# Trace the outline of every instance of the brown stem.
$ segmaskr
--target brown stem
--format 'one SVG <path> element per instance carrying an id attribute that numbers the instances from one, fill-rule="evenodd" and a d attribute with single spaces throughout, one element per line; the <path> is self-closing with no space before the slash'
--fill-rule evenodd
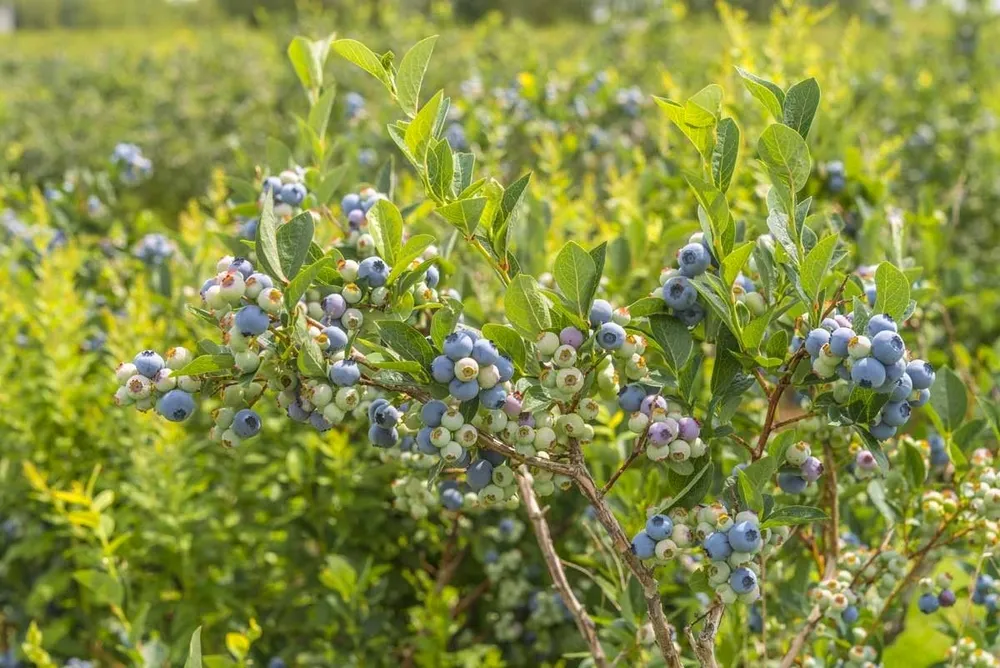
<path id="1" fill-rule="evenodd" d="M 645 450 L 648 434 L 648 426 L 645 432 L 638 438 L 632 451 L 628 457 L 612 475 L 606 483 L 601 489 L 600 494 L 603 498 L 608 493 L 620 477 L 634 462 Z"/>
<path id="2" fill-rule="evenodd" d="M 479 585 L 457 603 L 451 612 L 452 619 L 456 619 L 462 614 L 489 589 L 491 584 L 488 579 L 484 579 Z"/>
<path id="3" fill-rule="evenodd" d="M 708 611 L 705 616 L 705 621 L 701 632 L 695 637 L 692 628 L 693 624 L 685 627 L 685 633 L 702 668 L 719 668 L 715 655 L 715 642 L 721 619 L 725 610 L 724 604 L 717 602 Z"/>
<path id="4" fill-rule="evenodd" d="M 790 360 L 788 369 L 770 395 L 765 421 L 758 440 L 756 449 L 752 452 L 752 459 L 755 461 L 761 457 L 773 430 L 778 406 L 782 395 L 789 384 L 799 362 L 805 355 L 805 349 L 801 348 Z"/>
<path id="5" fill-rule="evenodd" d="M 804 413 L 782 421 L 777 422 L 772 426 L 772 431 L 777 431 L 783 428 L 800 421 L 814 417 L 816 413 Z"/>
<path id="6" fill-rule="evenodd" d="M 545 562 L 553 583 L 571 614 L 581 635 L 587 644 L 595 665 L 604 668 L 608 666 L 607 658 L 598 638 L 596 627 L 583 605 L 579 602 L 571 588 L 551 537 L 547 520 L 541 510 L 531 485 L 531 478 L 523 465 L 515 476 L 519 491 Z"/>

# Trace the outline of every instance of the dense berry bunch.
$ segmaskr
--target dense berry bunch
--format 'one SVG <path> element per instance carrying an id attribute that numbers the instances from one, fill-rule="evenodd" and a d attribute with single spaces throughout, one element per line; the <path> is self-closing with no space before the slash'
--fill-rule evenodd
<path id="1" fill-rule="evenodd" d="M 706 312 L 704 307 L 699 301 L 698 292 L 690 280 L 706 272 L 713 265 L 713 257 L 702 233 L 696 233 L 690 238 L 689 243 L 681 248 L 677 254 L 677 269 L 664 269 L 660 276 L 661 287 L 657 292 L 671 312 L 688 327 L 693 327 L 703 320 Z"/>
<path id="2" fill-rule="evenodd" d="M 798 494 L 803 492 L 809 484 L 815 482 L 822 474 L 824 469 L 822 461 L 812 454 L 810 444 L 803 442 L 799 442 L 789 446 L 785 452 L 785 466 L 779 470 L 777 480 L 779 486 L 782 491 L 789 494 Z M 870 457 L 870 453 L 863 451 Z"/>
<path id="3" fill-rule="evenodd" d="M 443 355 L 436 356 L 431 365 L 430 374 L 436 382 L 447 385 L 450 397 L 462 402 L 472 401 L 478 397 L 479 405 L 489 410 L 497 410 L 503 407 L 509 393 L 509 382 L 514 374 L 514 365 L 510 358 L 501 354 L 495 343 L 471 329 L 463 329 L 449 334 L 444 340 L 442 346 Z"/>
<path id="4" fill-rule="evenodd" d="M 845 403 L 854 388 L 874 391 L 887 397 L 877 420 L 870 425 L 871 435 L 880 440 L 886 440 L 895 435 L 897 430 L 908 421 L 912 410 L 926 404 L 930 397 L 930 388 L 935 378 L 934 368 L 927 362 L 919 359 L 909 359 L 905 344 L 892 317 L 887 314 L 876 314 L 867 321 L 864 335 L 857 334 L 853 328 L 854 314 L 846 316 L 838 315 L 824 320 L 821 326 L 810 331 L 804 342 L 804 346 L 811 359 L 813 372 L 821 378 L 832 378 L 835 374 L 845 381 L 835 395 Z"/>
<path id="5" fill-rule="evenodd" d="M 152 350 L 146 350 L 137 354 L 132 362 L 123 362 L 116 368 L 115 373 L 120 385 L 114 396 L 115 403 L 119 406 L 134 405 L 136 409 L 144 412 L 154 407 L 160 415 L 171 421 L 178 422 L 186 420 L 196 410 L 193 394 L 201 388 L 201 380 L 191 376 L 174 376 L 173 372 L 184 367 L 192 358 L 191 352 L 181 347 L 171 348 L 164 357 Z"/>
<path id="6" fill-rule="evenodd" d="M 628 385 L 620 392 L 618 402 L 620 407 L 630 415 L 628 419 L 628 429 L 634 433 L 646 435 L 646 454 L 649 459 L 659 462 L 681 463 L 693 458 L 702 457 L 707 451 L 707 447 L 700 437 L 701 427 L 696 419 L 682 414 L 680 406 L 667 400 L 656 392 L 647 390 L 645 386 L 636 383 Z"/>
<path id="7" fill-rule="evenodd" d="M 124 183 L 133 184 L 148 178 L 152 172 L 153 166 L 151 160 L 143 155 L 141 148 L 135 144 L 123 142 L 115 146 L 112 153 L 111 161 L 120 171 L 120 177 Z"/>
<path id="8" fill-rule="evenodd" d="M 303 181 L 304 171 L 300 168 L 281 171 L 278 175 L 265 178 L 262 184 L 261 198 L 270 196 L 275 206 L 275 213 L 280 216 L 291 214 L 292 210 L 302 205 L 308 195 L 308 191 Z"/>

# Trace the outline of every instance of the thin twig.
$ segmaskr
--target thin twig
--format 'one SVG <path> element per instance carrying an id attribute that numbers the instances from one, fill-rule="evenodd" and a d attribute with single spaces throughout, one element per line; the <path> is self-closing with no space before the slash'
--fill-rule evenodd
<path id="1" fill-rule="evenodd" d="M 702 668 L 719 668 L 715 655 L 715 642 L 721 619 L 725 611 L 725 605 L 720 602 L 715 602 L 706 613 L 684 628 L 684 631 Z M 702 630 L 696 637 L 692 629 L 703 617 L 705 621 Z"/>
<path id="2" fill-rule="evenodd" d="M 772 428 L 772 431 L 777 431 L 783 428 L 800 421 L 815 417 L 816 413 L 803 413 L 794 417 L 781 421 L 775 423 Z"/>
<path id="3" fill-rule="evenodd" d="M 620 477 L 634 462 L 645 450 L 649 430 L 647 425 L 647 429 L 643 433 L 636 441 L 632 451 L 628 457 L 612 475 L 607 482 L 601 489 L 600 494 L 603 498 L 608 493 Z"/>

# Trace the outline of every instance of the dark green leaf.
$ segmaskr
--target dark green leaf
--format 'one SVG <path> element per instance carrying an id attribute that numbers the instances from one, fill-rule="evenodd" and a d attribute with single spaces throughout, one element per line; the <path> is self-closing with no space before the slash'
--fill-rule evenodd
<path id="1" fill-rule="evenodd" d="M 935 381 L 931 389 L 930 405 L 940 419 L 943 427 L 949 433 L 957 430 L 962 423 L 968 407 L 967 391 L 960 377 L 948 367 L 943 367 L 937 371 Z"/>
<path id="2" fill-rule="evenodd" d="M 775 509 L 771 514 L 761 525 L 762 529 L 770 528 L 778 526 L 790 526 L 813 523 L 828 520 L 827 516 L 821 509 L 808 506 L 792 505 L 794 506 L 786 506 Z"/>
<path id="3" fill-rule="evenodd" d="M 740 132 L 735 122 L 729 118 L 724 118 L 718 122 L 716 141 L 711 158 L 713 180 L 716 186 L 724 193 L 728 190 L 736 166 L 740 144 Z"/>
<path id="4" fill-rule="evenodd" d="M 590 254 L 575 242 L 570 241 L 562 248 L 556 259 L 554 273 L 556 282 L 570 306 L 582 317 L 588 314 L 591 300 L 599 282 L 595 264 Z"/>
<path id="5" fill-rule="evenodd" d="M 438 36 L 432 36 L 422 40 L 416 44 L 405 54 L 400 62 L 396 77 L 397 97 L 401 108 L 411 117 L 415 116 L 419 107 L 419 94 L 422 82 Z"/>
<path id="6" fill-rule="evenodd" d="M 314 224 L 311 211 L 304 211 L 276 229 L 276 241 L 279 261 L 284 276 L 289 277 L 297 275 L 308 255 L 310 246 L 313 240 Z"/>
<path id="7" fill-rule="evenodd" d="M 382 344 L 384 345 L 404 359 L 415 361 L 425 368 L 429 367 L 435 356 L 434 350 L 422 334 L 404 322 L 385 320 L 378 323 Z"/>
<path id="8" fill-rule="evenodd" d="M 782 107 L 784 100 L 784 92 L 775 84 L 750 73 L 737 66 L 737 70 L 743 81 L 745 86 L 752 96 L 762 103 L 776 121 L 781 121 L 783 117 Z"/>
<path id="9" fill-rule="evenodd" d="M 677 374 L 690 357 L 693 347 L 693 340 L 690 332 L 685 325 L 676 318 L 669 315 L 656 314 L 650 316 L 650 326 L 653 339 L 659 344 L 663 351 L 665 360 L 673 373 Z"/>
<path id="10" fill-rule="evenodd" d="M 820 101 L 820 88 L 814 77 L 794 84 L 788 91 L 784 100 L 782 122 L 797 131 L 803 139 L 807 137 Z"/>

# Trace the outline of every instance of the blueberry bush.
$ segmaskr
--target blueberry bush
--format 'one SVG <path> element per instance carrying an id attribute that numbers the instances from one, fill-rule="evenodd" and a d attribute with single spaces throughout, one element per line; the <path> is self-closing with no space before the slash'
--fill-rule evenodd
<path id="1" fill-rule="evenodd" d="M 282 98 L 290 122 L 270 120 L 260 157 L 231 166 L 172 221 L 173 207 L 146 195 L 163 173 L 158 154 L 124 140 L 86 168 L 33 182 L 15 166 L 3 182 L 3 320 L 12 338 L 3 361 L 2 460 L 0 565 L 10 585 L 0 596 L 0 647 L 5 665 L 616 665 L 791 666 L 992 665 L 996 662 L 1000 483 L 993 461 L 1000 430 L 992 315 L 978 312 L 968 282 L 991 277 L 988 203 L 992 186 L 971 168 L 992 155 L 987 122 L 974 100 L 894 93 L 899 106 L 880 107 L 893 83 L 859 62 L 851 80 L 808 45 L 773 48 L 826 13 L 789 4 L 775 11 L 759 50 L 743 14 L 722 5 L 720 22 L 733 44 L 714 73 L 639 88 L 621 75 L 638 64 L 490 87 L 479 73 L 441 88 L 430 85 L 453 48 L 445 34 L 379 54 L 355 38 L 293 38 L 287 52 L 297 88 Z M 974 31 L 992 27 L 973 7 L 954 15 L 955 70 L 977 81 Z M 666 14 L 622 36 L 641 50 L 680 18 Z M 856 19 L 842 37 L 848 61 L 865 28 Z M 962 157 L 925 154 L 920 141 L 944 151 L 962 143 Z M 863 121 L 879 114 L 881 126 L 865 135 Z"/>

